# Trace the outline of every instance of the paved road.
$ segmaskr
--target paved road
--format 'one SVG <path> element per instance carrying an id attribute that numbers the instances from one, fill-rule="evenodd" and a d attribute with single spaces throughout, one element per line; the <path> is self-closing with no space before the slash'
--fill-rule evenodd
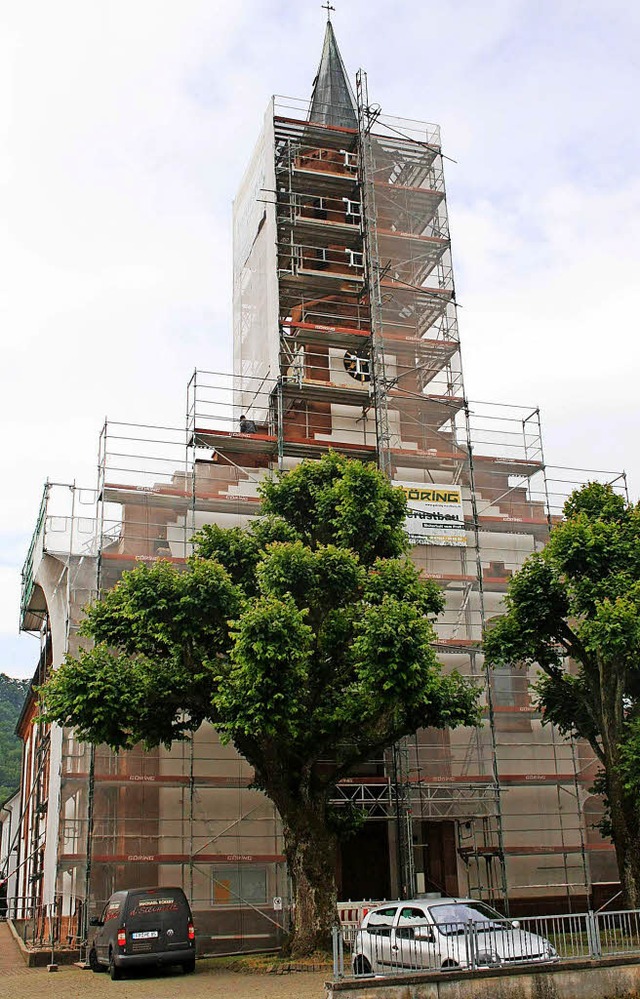
<path id="1" fill-rule="evenodd" d="M 6 924 L 0 923 L 0 999 L 92 999 L 192 999 L 292 999 L 324 999 L 325 973 L 305 973 L 250 975 L 214 970 L 210 961 L 198 962 L 195 975 L 185 975 L 178 969 L 137 972 L 137 976 L 113 983 L 107 974 L 96 974 L 73 967 L 61 967 L 57 973 L 50 973 L 45 969 L 30 969 L 26 967 Z"/>

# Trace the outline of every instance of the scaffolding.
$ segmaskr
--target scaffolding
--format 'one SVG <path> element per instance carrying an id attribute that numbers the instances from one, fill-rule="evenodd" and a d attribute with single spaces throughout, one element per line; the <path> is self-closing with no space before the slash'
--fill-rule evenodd
<path id="1" fill-rule="evenodd" d="M 589 791 L 597 766 L 587 745 L 567 741 L 543 722 L 528 693 L 533 674 L 516 667 L 487 671 L 481 649 L 483 627 L 501 611 L 508 582 L 530 554 L 543 546 L 570 490 L 596 476 L 624 493 L 625 475 L 546 466 L 538 409 L 469 401 L 464 393 L 440 133 L 436 126 L 386 117 L 369 106 L 364 75 L 358 78 L 357 129 L 308 121 L 308 107 L 290 99 L 275 98 L 236 202 L 234 218 L 234 372 L 195 371 L 188 385 L 185 427 L 177 428 L 105 422 L 100 438 L 97 490 L 48 486 L 23 576 L 22 628 L 47 633 L 54 613 L 67 621 L 64 639 L 50 659 L 55 668 L 67 651 L 77 653 L 83 608 L 137 565 L 162 560 L 186 567 L 195 531 L 207 523 L 243 527 L 260 513 L 260 484 L 270 476 L 330 450 L 378 464 L 409 496 L 408 531 L 419 531 L 411 556 L 423 574 L 443 587 L 446 608 L 435 625 L 435 647 L 444 670 L 456 669 L 481 687 L 484 723 L 476 728 L 420 731 L 367 764 L 335 788 L 335 806 L 362 808 L 387 855 L 386 882 L 365 893 L 395 896 L 423 891 L 468 892 L 519 911 L 582 907 L 594 884 L 616 880 L 613 853 L 584 820 L 599 808 Z M 250 786 L 252 775 L 246 762 L 206 727 L 170 750 L 114 754 L 76 742 L 72 731 L 60 735 L 57 817 L 53 896 L 68 934 L 86 940 L 88 920 L 117 886 L 181 883 L 191 899 L 204 952 L 259 949 L 279 943 L 287 926 L 289 897 L 280 824 L 272 804 Z M 428 522 L 424 498 L 437 494 L 456 509 L 454 532 Z M 342 892 L 354 896 L 362 882 L 350 880 L 343 855 Z"/>
<path id="2" fill-rule="evenodd" d="M 436 625 L 436 647 L 444 667 L 457 669 L 483 686 L 486 724 L 476 729 L 420 732 L 336 788 L 335 802 L 363 807 L 373 821 L 394 829 L 396 871 L 390 876 L 390 892 L 435 888 L 433 877 L 425 881 L 425 855 L 435 824 L 454 826 L 463 889 L 500 902 L 507 890 L 533 900 L 562 891 L 571 907 L 589 891 L 588 853 L 607 851 L 585 828 L 582 811 L 595 770 L 594 760 L 583 745 L 573 746 L 542 722 L 529 698 L 529 676 L 517 669 L 484 672 L 480 641 L 487 614 L 497 613 L 510 576 L 545 539 L 567 493 L 593 474 L 540 467 L 541 443 L 537 411 L 469 402 L 467 417 L 452 423 L 451 451 L 457 454 L 452 480 L 463 485 L 466 546 L 416 545 L 412 553 L 426 577 L 437 580 L 446 593 L 446 608 Z M 173 749 L 113 755 L 102 747 L 96 751 L 63 733 L 56 884 L 60 922 L 67 936 L 84 938 L 84 922 L 119 883 L 177 881 L 186 887 L 203 926 L 216 927 L 217 947 L 250 948 L 279 939 L 285 919 L 271 911 L 269 899 L 288 896 L 279 822 L 272 806 L 248 787 L 252 777 L 245 763 L 207 728 Z M 185 429 L 106 423 L 101 434 L 98 491 L 50 485 L 25 574 L 23 621 L 33 627 L 44 560 L 49 562 L 48 578 L 55 583 L 43 604 L 50 606 L 58 593 L 68 605 L 66 648 L 77 653 L 82 609 L 99 592 L 112 588 L 125 570 L 161 559 L 185 566 L 194 531 L 204 523 L 245 524 L 259 513 L 259 484 L 279 467 L 281 449 L 290 468 L 300 459 L 297 442 L 278 445 L 278 381 L 266 382 L 254 395 L 256 410 L 237 400 L 231 376 L 195 371 L 189 386 Z M 240 409 L 270 412 L 267 425 L 249 432 L 233 431 Z M 487 483 L 473 505 L 465 477 L 472 463 L 485 471 Z M 317 454 L 349 442 L 313 438 L 305 444 Z M 624 479 L 610 474 L 605 479 L 624 489 Z M 531 465 L 523 485 L 522 461 Z M 419 468 L 412 450 L 411 476 Z M 488 478 L 494 458 L 500 470 Z"/>

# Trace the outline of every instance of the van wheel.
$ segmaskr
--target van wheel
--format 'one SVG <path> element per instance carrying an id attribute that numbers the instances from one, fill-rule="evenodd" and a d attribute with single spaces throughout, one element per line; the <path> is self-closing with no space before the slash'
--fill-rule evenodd
<path id="1" fill-rule="evenodd" d="M 92 947 L 89 952 L 88 957 L 88 964 L 90 969 L 95 973 L 100 973 L 105 970 L 103 965 L 98 962 L 97 955 L 94 947 Z"/>
<path id="2" fill-rule="evenodd" d="M 113 951 L 110 951 L 109 956 L 109 966 L 108 968 L 110 977 L 112 981 L 120 980 L 122 977 L 122 971 L 116 965 L 114 959 Z"/>
<path id="3" fill-rule="evenodd" d="M 184 974 L 190 974 L 195 972 L 195 958 L 190 959 L 190 960 L 183 962 L 182 966 Z"/>
<path id="4" fill-rule="evenodd" d="M 450 960 L 445 960 L 441 965 L 441 970 L 454 970 L 459 968 L 460 966 L 456 961 Z"/>
<path id="5" fill-rule="evenodd" d="M 353 965 L 354 975 L 366 975 L 371 974 L 371 967 L 367 959 L 363 956 L 359 956 L 354 959 Z"/>

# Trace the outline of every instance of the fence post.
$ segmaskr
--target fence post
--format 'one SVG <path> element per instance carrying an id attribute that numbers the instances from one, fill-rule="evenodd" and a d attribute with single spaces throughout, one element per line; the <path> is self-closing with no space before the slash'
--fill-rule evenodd
<path id="1" fill-rule="evenodd" d="M 474 971 L 477 967 L 477 955 L 478 951 L 477 940 L 473 921 L 469 920 L 466 925 L 467 954 L 469 966 Z"/>
<path id="2" fill-rule="evenodd" d="M 591 958 L 598 959 L 602 956 L 602 951 L 599 928 L 597 916 L 593 911 L 589 910 L 586 914 L 586 926 L 589 951 Z"/>
<path id="3" fill-rule="evenodd" d="M 334 979 L 344 977 L 344 944 L 342 935 L 341 926 L 332 926 L 332 941 L 333 963 L 333 975 Z"/>

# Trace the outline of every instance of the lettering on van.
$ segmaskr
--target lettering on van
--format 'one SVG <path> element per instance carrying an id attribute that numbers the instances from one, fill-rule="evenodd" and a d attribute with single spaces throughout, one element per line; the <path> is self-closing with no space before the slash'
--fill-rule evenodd
<path id="1" fill-rule="evenodd" d="M 130 911 L 129 916 L 141 916 L 163 912 L 170 912 L 179 911 L 180 907 L 177 901 L 171 898 L 140 899 L 135 908 Z"/>
<path id="2" fill-rule="evenodd" d="M 110 920 L 114 919 L 119 916 L 120 912 L 120 902 L 117 902 L 109 904 L 106 912 L 103 918 L 104 924 Z"/>

